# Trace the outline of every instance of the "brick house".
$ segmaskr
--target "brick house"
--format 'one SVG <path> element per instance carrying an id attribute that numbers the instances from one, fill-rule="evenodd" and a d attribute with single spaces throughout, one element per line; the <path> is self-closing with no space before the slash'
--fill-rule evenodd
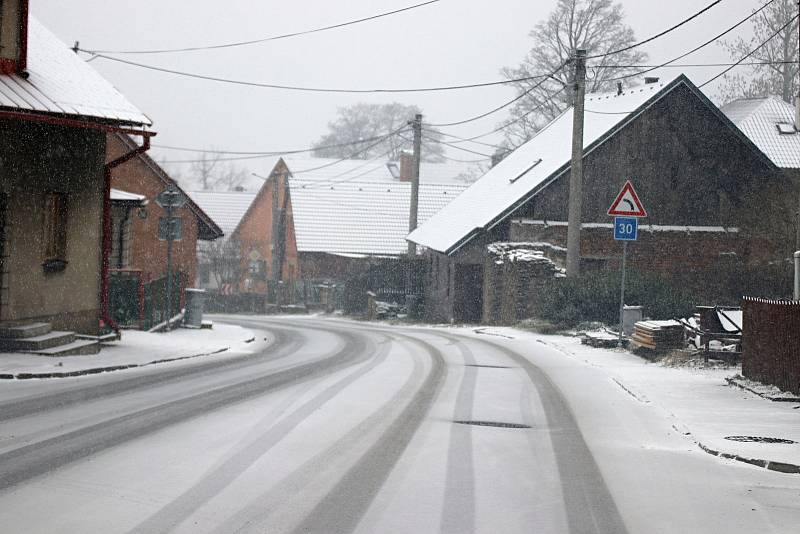
<path id="1" fill-rule="evenodd" d="M 678 273 L 699 284 L 732 257 L 743 266 L 784 258 L 785 235 L 771 231 L 777 222 L 789 220 L 791 208 L 785 194 L 789 186 L 786 176 L 683 74 L 666 84 L 650 84 L 611 94 L 587 95 L 584 138 L 581 269 L 617 269 L 622 247 L 614 241 L 607 210 L 626 180 L 632 181 L 648 211 L 637 242 L 629 248 L 629 265 L 634 269 L 670 277 Z M 486 317 L 484 274 L 487 244 L 502 241 L 539 243 L 557 260 L 566 243 L 572 125 L 571 107 L 503 160 L 455 200 L 407 238 L 429 249 L 428 313 L 429 319 L 476 322 Z"/>
<path id="2" fill-rule="evenodd" d="M 173 269 L 185 273 L 189 284 L 194 286 L 197 276 L 197 249 L 199 241 L 211 241 L 224 235 L 219 227 L 148 154 L 140 154 L 115 168 L 112 173 L 112 188 L 143 197 L 145 208 L 131 206 L 129 201 L 118 200 L 112 215 L 112 245 L 111 268 L 139 271 L 146 282 L 166 275 L 167 243 L 159 237 L 159 223 L 166 215 L 166 210 L 156 202 L 157 195 L 169 187 L 184 194 L 187 200 L 183 206 L 173 210 L 173 216 L 181 218 L 182 238 L 173 242 L 172 257 Z M 129 136 L 116 133 L 107 133 L 106 160 L 112 160 L 129 151 L 135 143 Z"/>
<path id="3" fill-rule="evenodd" d="M 385 163 L 356 160 L 343 162 L 321 159 L 300 160 L 281 158 L 271 170 L 228 238 L 238 243 L 241 266 L 236 292 L 267 296 L 271 280 L 281 280 L 281 304 L 298 302 L 308 297 L 309 287 L 319 283 L 335 283 L 380 261 L 393 261 L 406 254 L 410 192 L 410 184 L 395 177 Z M 465 189 L 464 183 L 435 184 L 423 182 L 420 188 L 419 220 L 424 221 Z M 252 193 L 208 193 L 193 196 L 212 213 L 214 206 L 234 195 L 243 199 Z"/>
<path id="4" fill-rule="evenodd" d="M 0 321 L 16 323 L 47 322 L 54 328 L 92 334 L 97 332 L 101 319 L 108 319 L 105 295 L 108 282 L 107 270 L 110 251 L 110 173 L 112 168 L 149 147 L 151 121 L 112 86 L 28 13 L 28 1 L 11 0 L 0 3 L 0 119 L 0 256 Z M 106 137 L 107 132 L 125 133 L 145 140 L 111 161 L 105 161 Z"/>

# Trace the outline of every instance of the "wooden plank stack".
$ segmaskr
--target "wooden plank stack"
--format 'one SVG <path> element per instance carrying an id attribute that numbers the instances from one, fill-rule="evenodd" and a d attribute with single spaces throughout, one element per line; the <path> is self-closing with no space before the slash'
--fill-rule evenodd
<path id="1" fill-rule="evenodd" d="M 684 343 L 683 330 L 683 326 L 677 321 L 670 320 L 666 321 L 640 321 L 634 324 L 634 332 L 631 339 L 635 347 L 641 347 L 656 351 L 677 349 L 682 347 Z"/>

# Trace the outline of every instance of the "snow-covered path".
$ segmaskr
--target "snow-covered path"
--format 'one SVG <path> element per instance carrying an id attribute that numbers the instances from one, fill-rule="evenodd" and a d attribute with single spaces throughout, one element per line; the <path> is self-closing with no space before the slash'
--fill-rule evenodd
<path id="1" fill-rule="evenodd" d="M 303 318 L 227 318 L 259 334 L 250 350 L 98 376 L 3 385 L 0 394 L 0 526 L 8 532 L 214 532 L 509 533 L 792 532 L 800 518 L 800 477 L 725 462 L 703 453 L 673 427 L 673 420 L 632 397 L 598 369 L 570 359 L 547 345 L 463 334 L 449 329 L 387 327 L 373 324 Z"/>

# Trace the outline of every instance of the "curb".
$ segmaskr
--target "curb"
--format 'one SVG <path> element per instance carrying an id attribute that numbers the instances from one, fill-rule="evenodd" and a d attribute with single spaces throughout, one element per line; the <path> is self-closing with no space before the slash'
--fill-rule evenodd
<path id="1" fill-rule="evenodd" d="M 231 347 L 224 347 L 215 351 L 186 356 L 156 360 L 139 364 L 129 364 L 83 369 L 74 371 L 60 372 L 34 373 L 0 374 L 0 380 L 19 380 L 38 379 L 65 378 L 98 374 L 128 369 L 145 367 L 162 363 L 166 363 L 191 359 L 199 357 L 217 354 L 228 351 Z M 256 339 L 253 338 L 245 342 L 248 343 Z"/>
<path id="2" fill-rule="evenodd" d="M 790 474 L 800 474 L 800 465 L 791 464 L 758 459 L 747 458 L 739 455 L 718 451 L 707 446 L 700 442 L 696 442 L 700 449 L 709 454 L 722 458 L 735 460 L 741 462 L 763 468 L 773 471 Z"/>
<path id="3" fill-rule="evenodd" d="M 768 400 L 775 402 L 800 402 L 800 397 L 796 396 L 791 396 L 791 393 L 780 396 L 774 395 L 770 395 L 764 392 L 760 392 L 744 383 L 740 377 L 734 376 L 725 378 L 726 381 L 729 385 L 734 386 L 747 391 Z"/>

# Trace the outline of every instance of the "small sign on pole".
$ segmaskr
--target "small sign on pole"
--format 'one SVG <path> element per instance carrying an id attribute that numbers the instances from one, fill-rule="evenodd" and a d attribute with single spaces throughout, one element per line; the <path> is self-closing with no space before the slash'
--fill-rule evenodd
<path id="1" fill-rule="evenodd" d="M 632 217 L 614 217 L 614 239 L 620 241 L 636 241 L 638 236 L 638 218 Z"/>
<path id="2" fill-rule="evenodd" d="M 623 344 L 624 312 L 624 302 L 626 275 L 626 267 L 627 245 L 628 241 L 636 241 L 638 236 L 638 218 L 648 216 L 646 211 L 630 180 L 628 179 L 608 210 L 608 215 L 614 216 L 614 239 L 623 243 L 619 316 L 619 339 L 618 344 L 621 348 Z"/>

